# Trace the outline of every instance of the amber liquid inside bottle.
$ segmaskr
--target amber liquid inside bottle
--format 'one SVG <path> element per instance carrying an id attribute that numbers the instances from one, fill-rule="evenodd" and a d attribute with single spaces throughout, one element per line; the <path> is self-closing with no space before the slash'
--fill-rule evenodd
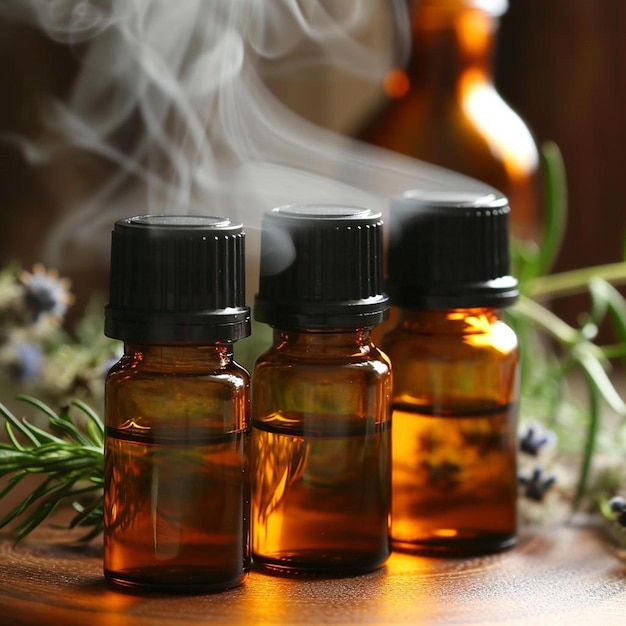
<path id="1" fill-rule="evenodd" d="M 249 378 L 246 372 L 227 357 L 229 348 L 134 346 L 109 375 L 107 382 L 107 436 L 105 454 L 105 512 L 104 565 L 107 578 L 121 586 L 172 591 L 215 590 L 235 586 L 243 581 L 249 569 L 249 502 L 247 389 Z"/>
<path id="2" fill-rule="evenodd" d="M 253 385 L 253 445 L 252 551 L 255 563 L 268 572 L 291 574 L 344 574 L 368 571 L 383 564 L 389 553 L 388 524 L 390 499 L 390 369 L 387 361 L 379 351 L 353 333 L 280 333 L 279 341 L 257 361 Z"/>
<path id="3" fill-rule="evenodd" d="M 412 551 L 418 542 L 425 551 L 480 553 L 507 547 L 515 542 L 512 533 L 516 527 L 515 509 L 511 504 L 517 490 L 515 476 L 511 471 L 511 459 L 515 452 L 516 439 L 511 416 L 515 411 L 515 405 L 478 408 L 450 408 L 446 411 L 439 408 L 396 405 L 393 409 L 394 428 L 399 434 L 393 441 L 394 453 L 399 460 L 394 464 L 392 509 L 394 548 Z"/>
<path id="4" fill-rule="evenodd" d="M 408 66 L 391 72 L 385 82 L 386 102 L 356 134 L 360 139 L 388 149 L 454 170 L 488 184 L 505 194 L 510 201 L 512 233 L 518 237 L 531 238 L 537 234 L 539 197 L 538 150 L 528 127 L 501 97 L 494 86 L 492 68 L 498 16 L 468 0 L 407 0 L 410 9 L 413 44 Z"/>
<path id="5" fill-rule="evenodd" d="M 450 311 L 402 312 L 398 326 L 385 337 L 383 344 L 394 366 L 392 465 L 392 547 L 397 550 L 420 553 L 461 555 L 494 552 L 515 544 L 517 481 L 516 473 L 517 342 L 514 332 L 500 320 L 497 312 L 487 309 Z"/>

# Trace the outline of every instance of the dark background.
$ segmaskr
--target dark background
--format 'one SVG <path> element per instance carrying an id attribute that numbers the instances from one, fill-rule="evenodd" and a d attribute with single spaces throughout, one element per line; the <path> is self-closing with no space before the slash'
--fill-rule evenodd
<path id="1" fill-rule="evenodd" d="M 561 150 L 568 175 L 569 217 L 565 243 L 555 269 L 567 269 L 622 260 L 626 227 L 625 193 L 626 135 L 626 2 L 619 0 L 511 0 L 509 10 L 501 22 L 496 68 L 496 83 L 501 94 L 525 119 L 539 143 L 548 140 L 556 141 Z"/>

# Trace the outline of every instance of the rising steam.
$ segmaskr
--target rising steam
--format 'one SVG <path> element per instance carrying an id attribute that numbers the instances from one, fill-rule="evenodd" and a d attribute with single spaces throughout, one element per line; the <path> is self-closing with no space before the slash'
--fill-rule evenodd
<path id="1" fill-rule="evenodd" d="M 307 202 L 342 202 L 386 210 L 389 197 L 411 188 L 467 189 L 485 186 L 442 169 L 382 151 L 318 128 L 293 114 L 265 87 L 266 76 L 307 71 L 308 66 L 330 66 L 377 82 L 402 52 L 403 37 L 391 53 L 382 53 L 367 45 L 367 36 L 381 10 L 391 10 L 398 25 L 406 24 L 404 0 L 73 0 L 3 0 L 0 11 L 14 19 L 28 20 L 54 39 L 73 47 L 82 64 L 69 99 L 46 107 L 50 138 L 35 145 L 14 138 L 34 162 L 52 159 L 67 147 L 96 156 L 108 164 L 110 175 L 59 223 L 49 239 L 47 257 L 57 264 L 68 242 L 84 237 L 96 263 L 105 263 L 112 220 L 136 213 L 204 213 L 227 215 L 244 223 L 248 233 L 255 231 L 263 211 L 279 204 Z"/>

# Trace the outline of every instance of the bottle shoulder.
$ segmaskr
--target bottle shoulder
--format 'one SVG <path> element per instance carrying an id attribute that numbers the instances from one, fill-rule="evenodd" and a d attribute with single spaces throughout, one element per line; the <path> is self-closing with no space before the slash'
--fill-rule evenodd
<path id="1" fill-rule="evenodd" d="M 365 351 L 341 352 L 310 352 L 295 350 L 282 349 L 278 347 L 271 347 L 257 358 L 254 368 L 254 375 L 260 370 L 271 368 L 276 369 L 290 369 L 299 368 L 312 369 L 347 368 L 354 367 L 378 369 L 389 367 L 389 360 L 386 354 L 374 344 L 370 344 Z"/>
<path id="2" fill-rule="evenodd" d="M 270 350 L 257 360 L 252 374 L 252 389 L 257 392 L 274 388 L 291 389 L 300 389 L 312 394 L 319 393 L 320 389 L 331 388 L 336 392 L 342 387 L 356 393 L 363 389 L 389 384 L 392 368 L 388 357 L 377 348 L 373 348 L 367 355 L 337 358 L 295 358 L 291 355 Z"/>
<path id="3" fill-rule="evenodd" d="M 122 357 L 108 372 L 105 382 L 107 389 L 114 387 L 124 387 L 147 386 L 159 383 L 165 389 L 169 384 L 202 385 L 214 384 L 239 389 L 250 385 L 250 374 L 244 367 L 233 361 L 226 364 L 207 363 L 203 365 L 198 365 L 183 367 L 156 365 Z"/>
<path id="4" fill-rule="evenodd" d="M 392 363 L 398 358 L 430 359 L 445 360 L 456 359 L 476 361 L 476 360 L 494 358 L 501 359 L 511 355 L 515 356 L 519 348 L 518 338 L 515 332 L 509 325 L 502 321 L 496 321 L 482 329 L 468 329 L 464 332 L 452 332 L 430 331 L 426 328 L 418 329 L 411 329 L 401 326 L 396 326 L 381 338 L 381 348 L 388 356 Z"/>

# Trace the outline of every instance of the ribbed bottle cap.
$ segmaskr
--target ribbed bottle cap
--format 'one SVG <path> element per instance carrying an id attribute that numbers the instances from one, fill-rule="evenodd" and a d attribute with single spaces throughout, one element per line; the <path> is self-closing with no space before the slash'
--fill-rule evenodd
<path id="1" fill-rule="evenodd" d="M 147 215 L 128 218 L 116 222 L 112 234 L 110 285 L 110 300 L 105 310 L 105 332 L 107 336 L 130 342 L 160 343 L 233 341 L 250 335 L 250 309 L 245 304 L 245 236 L 241 225 L 221 217 L 195 216 L 155 216 Z"/>
<path id="2" fill-rule="evenodd" d="M 276 327 L 287 328 L 354 328 L 375 326 L 385 319 L 389 310 L 388 296 L 384 293 L 382 263 L 383 245 L 381 214 L 372 210 L 347 206 L 322 205 L 281 206 L 265 214 L 262 224 L 259 292 L 255 300 L 255 318 Z"/>
<path id="3" fill-rule="evenodd" d="M 387 288 L 392 304 L 402 308 L 417 309 L 442 309 L 486 306 L 500 308 L 513 304 L 518 296 L 518 282 L 510 273 L 508 218 L 510 211 L 507 199 L 502 195 L 470 193 L 410 191 L 391 203 Z"/>

